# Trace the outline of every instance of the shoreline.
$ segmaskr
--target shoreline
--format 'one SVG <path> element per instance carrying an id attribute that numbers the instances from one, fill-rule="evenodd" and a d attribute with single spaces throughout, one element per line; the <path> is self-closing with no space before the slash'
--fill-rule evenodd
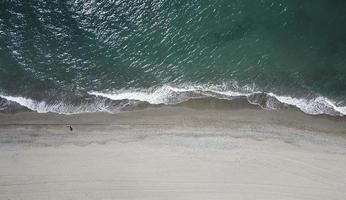
<path id="1" fill-rule="evenodd" d="M 261 108 L 267 110 L 297 110 L 309 115 L 330 116 L 333 118 L 346 118 L 345 110 L 346 106 L 338 105 L 332 100 L 322 96 L 317 96 L 308 99 L 288 96 L 282 96 L 272 93 L 261 92 L 243 93 L 234 92 L 230 91 L 230 93 L 212 90 L 184 89 L 174 88 L 170 86 L 162 86 L 163 88 L 152 91 L 144 91 L 140 92 L 136 91 L 123 92 L 116 94 L 88 93 L 87 96 L 78 96 L 67 102 L 53 100 L 59 97 L 53 97 L 47 102 L 43 100 L 34 100 L 26 97 L 14 96 L 4 96 L 0 94 L 0 113 L 4 113 L 11 114 L 23 112 L 54 113 L 69 115 L 88 113 L 99 113 L 105 112 L 115 114 L 123 112 L 153 108 L 171 106 L 186 106 L 201 109 L 213 107 L 219 109 L 228 109 Z"/>
<path id="2" fill-rule="evenodd" d="M 196 100 L 181 103 L 177 105 L 162 105 L 154 107 L 149 107 L 116 113 L 99 112 L 93 113 L 71 114 L 70 115 L 54 113 L 21 112 L 15 113 L 0 113 L 0 128 L 5 126 L 44 125 L 89 125 L 157 125 L 184 126 L 212 126 L 231 127 L 235 124 L 271 124 L 301 130 L 342 134 L 346 134 L 346 116 L 332 116 L 324 114 L 316 115 L 310 115 L 292 107 L 284 109 L 273 110 L 263 109 L 258 105 L 245 104 L 242 102 L 223 100 L 206 101 L 203 99 L 200 101 Z"/>

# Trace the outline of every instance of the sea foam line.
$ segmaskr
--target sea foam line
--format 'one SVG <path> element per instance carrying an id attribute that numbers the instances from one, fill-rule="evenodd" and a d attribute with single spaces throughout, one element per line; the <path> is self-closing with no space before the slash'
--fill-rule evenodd
<path id="1" fill-rule="evenodd" d="M 137 90 L 122 90 L 108 93 L 98 92 L 89 92 L 90 95 L 100 96 L 114 100 L 122 100 L 126 99 L 131 100 L 145 101 L 151 104 L 174 104 L 182 102 L 192 98 L 187 96 L 175 101 L 170 100 L 175 96 L 179 95 L 179 93 L 194 92 L 199 94 L 202 96 L 206 96 L 225 99 L 228 99 L 236 97 L 249 97 L 255 94 L 262 93 L 262 92 L 246 89 L 242 92 L 238 92 L 229 90 L 228 91 L 218 90 L 224 86 L 185 86 L 181 88 L 177 87 L 167 86 L 163 86 L 155 89 Z M 322 114 L 337 115 L 342 116 L 346 115 L 346 106 L 336 106 L 334 101 L 322 96 L 311 99 L 298 98 L 287 96 L 283 96 L 272 93 L 265 93 L 270 97 L 274 98 L 280 102 L 285 104 L 294 106 L 298 108 L 305 113 L 313 115 Z M 256 102 L 250 102 L 248 103 L 256 104 Z"/>
<path id="2" fill-rule="evenodd" d="M 0 97 L 9 101 L 15 102 L 22 106 L 27 108 L 38 113 L 50 113 L 48 112 L 63 114 L 77 114 L 95 112 L 107 112 L 107 108 L 106 110 L 102 105 L 94 106 L 80 106 L 78 107 L 69 105 L 63 102 L 61 102 L 54 104 L 48 104 L 47 102 L 43 101 L 37 101 L 29 98 L 17 96 L 13 96 L 3 95 L 0 94 Z"/>
<path id="3" fill-rule="evenodd" d="M 153 104 L 164 104 L 169 105 L 183 102 L 193 98 L 210 97 L 230 100 L 235 97 L 244 97 L 248 98 L 252 95 L 262 93 L 248 88 L 242 90 L 241 92 L 233 91 L 224 87 L 223 85 L 219 86 L 190 86 L 192 85 L 177 87 L 166 85 L 163 86 L 145 89 L 118 90 L 113 92 L 101 92 L 93 91 L 88 93 L 91 95 L 97 96 L 113 100 L 132 100 L 146 102 Z M 49 104 L 44 101 L 37 101 L 26 97 L 2 95 L 0 93 L 0 97 L 10 101 L 15 102 L 22 106 L 39 113 L 46 113 L 50 112 L 64 114 L 72 114 L 96 112 L 115 112 L 108 109 L 108 108 L 104 101 L 83 105 L 75 106 L 66 104 L 65 102 L 61 102 L 53 104 Z M 314 115 L 319 114 L 325 114 L 342 116 L 346 115 L 346 106 L 336 106 L 335 102 L 325 97 L 319 97 L 312 99 L 297 98 L 277 95 L 273 93 L 266 93 L 267 96 L 274 98 L 280 102 L 289 105 L 295 106 L 305 113 Z M 253 104 L 257 104 L 258 102 L 248 101 Z M 273 109 L 270 107 L 263 107 L 269 109 Z"/>

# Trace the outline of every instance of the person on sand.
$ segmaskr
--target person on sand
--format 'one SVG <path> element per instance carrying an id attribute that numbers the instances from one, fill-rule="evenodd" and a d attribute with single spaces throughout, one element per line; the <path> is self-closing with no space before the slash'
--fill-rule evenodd
<path id="1" fill-rule="evenodd" d="M 73 127 L 71 125 L 67 125 L 68 128 L 69 126 L 70 131 L 73 131 Z"/>

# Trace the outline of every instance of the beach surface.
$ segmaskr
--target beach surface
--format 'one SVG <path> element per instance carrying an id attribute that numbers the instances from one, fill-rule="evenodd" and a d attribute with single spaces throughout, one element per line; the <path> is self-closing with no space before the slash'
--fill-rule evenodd
<path id="1" fill-rule="evenodd" d="M 13 114 L 0 114 L 0 199 L 8 200 L 79 199 L 189 199 L 273 199 L 342 200 L 346 198 L 346 119 L 323 116 L 310 116 L 294 110 L 284 110 L 272 111 L 250 108 L 232 109 L 218 109 L 217 103 L 203 109 L 195 109 L 188 105 L 179 107 L 173 106 L 146 109 L 117 114 L 98 113 L 73 115 L 43 114 L 28 112 Z M 66 124 L 72 125 L 73 131 L 69 130 Z"/>

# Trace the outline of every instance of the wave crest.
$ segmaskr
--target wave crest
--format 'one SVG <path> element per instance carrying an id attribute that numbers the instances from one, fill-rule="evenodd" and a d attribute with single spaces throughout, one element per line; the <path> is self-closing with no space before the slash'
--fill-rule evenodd
<path id="1" fill-rule="evenodd" d="M 257 105 L 265 109 L 275 110 L 278 109 L 286 109 L 290 107 L 296 107 L 305 113 L 314 115 L 321 114 L 325 114 L 335 116 L 342 116 L 346 115 L 346 106 L 337 106 L 337 103 L 325 97 L 305 98 L 299 98 L 255 91 L 250 88 L 235 89 L 224 85 L 214 86 L 184 86 L 176 87 L 165 85 L 163 86 L 144 89 L 137 89 L 119 90 L 111 92 L 101 92 L 93 91 L 81 97 L 70 99 L 78 99 L 77 104 L 75 101 L 61 100 L 54 101 L 34 100 L 32 98 L 4 95 L 0 95 L 1 98 L 39 113 L 45 113 L 49 112 L 65 114 L 72 114 L 98 112 L 106 112 L 113 113 L 151 106 L 158 105 L 176 105 L 189 100 L 205 98 L 211 98 L 227 100 L 231 101 L 240 98 L 246 99 L 249 104 Z M 0 107 L 9 106 L 8 102 L 3 102 Z M 62 99 L 60 98 L 55 98 L 49 97 L 49 99 Z"/>
<path id="2" fill-rule="evenodd" d="M 225 90 L 225 86 L 187 86 L 183 87 L 161 86 L 163 87 L 153 88 L 142 90 L 122 90 L 108 93 L 96 92 L 90 92 L 89 94 L 103 97 L 115 100 L 122 100 L 126 99 L 131 100 L 145 101 L 151 104 L 176 104 L 195 98 L 211 97 L 221 99 L 233 100 L 234 98 L 245 97 L 249 103 L 254 104 L 266 109 L 279 109 L 286 108 L 290 106 L 293 106 L 299 109 L 305 113 L 315 115 L 320 114 L 324 114 L 336 116 L 342 116 L 346 115 L 346 106 L 337 106 L 335 102 L 325 97 L 319 97 L 307 99 L 308 98 L 299 98 L 287 96 L 282 96 L 272 93 L 267 93 L 255 91 L 252 89 L 244 88 L 240 91 Z"/>

